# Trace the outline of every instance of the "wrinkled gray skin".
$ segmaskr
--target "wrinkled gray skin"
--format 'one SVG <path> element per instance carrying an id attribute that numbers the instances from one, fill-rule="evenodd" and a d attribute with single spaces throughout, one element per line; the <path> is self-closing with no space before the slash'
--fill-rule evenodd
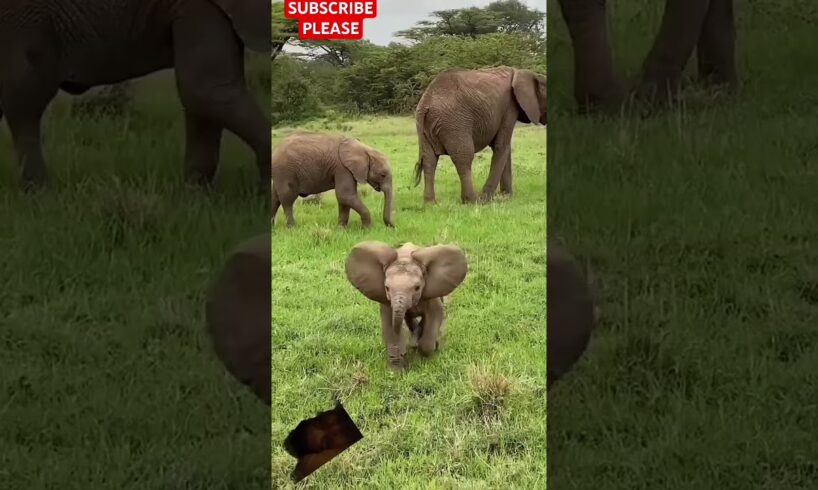
<path id="1" fill-rule="evenodd" d="M 424 202 L 435 203 L 434 177 L 440 155 L 449 155 L 455 166 L 461 182 L 461 202 L 474 203 L 478 198 L 473 187 L 472 166 L 474 154 L 490 146 L 493 153 L 489 175 L 479 197 L 481 201 L 492 200 L 499 183 L 501 192 L 512 195 L 511 139 L 516 122 L 546 124 L 546 76 L 527 70 L 520 70 L 506 67 L 477 70 L 451 70 L 440 73 L 429 85 L 418 103 L 415 113 L 419 147 L 419 159 L 415 168 L 415 184 L 420 184 L 421 175 L 425 175 Z"/>
<path id="2" fill-rule="evenodd" d="M 465 254 L 458 247 L 447 245 L 421 247 L 408 243 L 396 249 L 384 243 L 370 241 L 357 244 L 348 255 L 345 268 L 347 277 L 351 284 L 368 298 L 379 303 L 383 340 L 385 344 L 390 367 L 395 370 L 404 370 L 406 346 L 401 335 L 401 327 L 406 324 L 421 354 L 426 356 L 438 349 L 441 328 L 445 318 L 443 297 L 451 293 L 464 280 L 468 270 Z"/>
<path id="3" fill-rule="evenodd" d="M 547 248 L 547 390 L 568 372 L 580 358 L 587 348 L 598 314 L 595 307 L 592 292 L 587 279 L 573 257 L 562 247 L 553 243 L 548 243 Z"/>
<path id="4" fill-rule="evenodd" d="M 637 99 L 652 103 L 670 101 L 679 88 L 683 71 L 692 53 L 696 51 L 699 76 L 707 83 L 735 88 L 737 81 L 735 61 L 735 26 L 733 0 L 667 0 L 660 30 L 643 64 L 641 76 L 631 95 Z M 605 0 L 558 0 L 572 41 L 574 56 L 574 96 L 582 111 L 617 110 L 629 95 L 621 80 L 615 76 L 609 43 Z"/>
<path id="5" fill-rule="evenodd" d="M 269 406 L 271 398 L 271 357 L 270 346 L 271 338 L 270 323 L 271 313 L 270 290 L 271 273 L 270 234 L 264 233 L 242 243 L 231 252 L 208 291 L 206 306 L 206 326 L 216 354 L 227 370 L 241 383 L 251 389 L 256 396 Z"/>
<path id="6" fill-rule="evenodd" d="M 186 173 L 189 181 L 210 185 L 217 169 L 222 131 L 226 129 L 236 134 L 254 150 L 264 192 L 269 178 L 270 122 L 254 101 L 245 83 L 244 48 L 267 53 L 271 48 L 270 0 L 0 0 L 0 119 L 5 114 L 22 168 L 22 178 L 26 189 L 41 187 L 46 181 L 46 166 L 41 143 L 41 116 L 59 89 L 76 96 L 97 85 L 112 84 L 168 68 L 175 68 L 178 90 L 185 113 L 186 131 Z"/>
<path id="7" fill-rule="evenodd" d="M 272 209 L 273 227 L 279 206 L 284 208 L 288 227 L 295 226 L 293 204 L 298 197 L 305 197 L 334 189 L 339 207 L 339 225 L 344 227 L 348 225 L 350 209 L 354 209 L 360 216 L 363 227 L 369 227 L 371 223 L 370 213 L 359 197 L 357 191 L 357 184 L 367 183 L 377 191 L 384 193 L 383 221 L 386 226 L 393 227 L 393 195 L 391 167 L 385 155 L 353 138 L 348 138 L 340 135 L 300 132 L 286 136 L 272 152 Z"/>

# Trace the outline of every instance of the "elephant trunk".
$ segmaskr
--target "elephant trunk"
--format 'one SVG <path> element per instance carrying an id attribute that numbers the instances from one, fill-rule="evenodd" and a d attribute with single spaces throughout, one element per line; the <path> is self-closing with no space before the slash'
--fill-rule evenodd
<path id="1" fill-rule="evenodd" d="M 392 320 L 392 325 L 395 333 L 399 333 L 403 322 L 405 318 L 405 315 L 409 305 L 409 300 L 405 296 L 395 295 L 391 298 Z"/>
<path id="2" fill-rule="evenodd" d="M 394 198 L 392 186 L 391 182 L 383 184 L 381 188 L 384 195 L 383 220 L 384 224 L 389 227 L 394 227 L 393 214 Z"/>

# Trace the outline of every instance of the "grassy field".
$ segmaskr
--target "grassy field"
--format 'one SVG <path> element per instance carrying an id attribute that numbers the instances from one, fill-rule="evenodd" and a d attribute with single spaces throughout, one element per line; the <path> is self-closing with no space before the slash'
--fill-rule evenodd
<path id="1" fill-rule="evenodd" d="M 272 487 L 287 488 L 294 460 L 280 447 L 285 435 L 302 419 L 332 406 L 333 396 L 339 396 L 365 438 L 298 485 L 303 488 L 543 488 L 545 480 L 545 131 L 542 127 L 518 127 L 513 140 L 514 198 L 478 207 L 459 204 L 459 181 L 448 157 L 442 157 L 437 176 L 438 206 L 425 208 L 422 203 L 422 186 L 414 187 L 412 173 L 418 153 L 413 118 L 377 118 L 351 122 L 314 122 L 308 129 L 349 134 L 384 152 L 391 159 L 396 197 L 396 229 L 386 229 L 379 220 L 383 197 L 367 187 L 364 202 L 373 214 L 373 228 L 364 231 L 353 211 L 348 230 L 337 228 L 337 205 L 331 192 L 319 204 L 295 203 L 296 229 L 286 230 L 282 215 L 273 234 L 273 334 Z M 408 371 L 400 376 L 389 371 L 381 338 L 377 306 L 354 289 L 344 277 L 344 260 L 352 245 L 364 240 L 379 240 L 395 245 L 409 241 L 421 245 L 452 243 L 465 249 L 471 269 L 465 281 L 449 299 L 443 345 L 439 354 L 425 360 L 412 351 Z M 488 171 L 491 151 L 483 151 L 475 158 L 475 182 L 482 186 Z M 290 130 L 274 130 L 273 145 Z"/>
<path id="2" fill-rule="evenodd" d="M 583 362 L 548 397 L 549 484 L 556 489 L 652 489 L 656 488 L 795 489 L 818 488 L 818 267 L 818 70 L 815 37 L 818 10 L 809 2 L 738 1 L 737 5 L 739 62 L 742 90 L 734 99 L 712 100 L 692 89 L 679 109 L 648 119 L 594 119 L 575 116 L 571 92 L 571 48 L 556 2 L 549 2 L 549 117 L 548 234 L 562 237 L 595 268 L 602 291 L 602 323 Z M 616 59 L 620 68 L 632 74 L 638 67 L 658 26 L 663 2 L 615 2 L 611 23 Z"/>
<path id="3" fill-rule="evenodd" d="M 30 196 L 19 191 L 19 169 L 6 125 L 0 126 L 0 421 L 0 487 L 6 489 L 97 488 L 260 488 L 269 482 L 269 410 L 229 376 L 214 357 L 203 329 L 204 292 L 228 250 L 241 240 L 267 229 L 268 200 L 256 194 L 257 174 L 250 151 L 230 135 L 225 137 L 222 168 L 212 195 L 182 184 L 183 124 L 172 78 L 165 72 L 138 82 L 134 109 L 126 118 L 94 121 L 73 119 L 65 96 L 54 102 L 46 120 L 46 150 L 52 182 L 46 191 Z"/>

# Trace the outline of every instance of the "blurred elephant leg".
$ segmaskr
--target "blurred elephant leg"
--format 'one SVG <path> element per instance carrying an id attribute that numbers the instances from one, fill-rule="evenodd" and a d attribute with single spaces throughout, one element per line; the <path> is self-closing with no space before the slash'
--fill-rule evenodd
<path id="1" fill-rule="evenodd" d="M 501 176 L 500 187 L 500 192 L 509 196 L 509 197 L 513 194 L 512 183 L 512 167 L 510 157 L 509 160 L 505 166 L 503 172 Z"/>
<path id="2" fill-rule="evenodd" d="M 296 224 L 293 210 L 293 206 L 298 196 L 293 192 L 285 188 L 277 187 L 273 199 L 274 210 L 276 210 L 279 204 L 283 207 L 284 213 L 286 217 L 287 227 L 294 227 Z"/>
<path id="3" fill-rule="evenodd" d="M 733 0 L 710 0 L 709 8 L 706 15 L 697 47 L 698 74 L 703 81 L 717 85 L 724 85 L 731 89 L 735 88 L 737 84 L 737 77 L 735 61 L 735 23 L 734 4 Z"/>
<path id="4" fill-rule="evenodd" d="M 339 226 L 344 227 L 348 226 L 350 211 L 351 208 L 349 206 L 342 204 L 339 200 L 339 207 L 338 222 Z"/>
<path id="5" fill-rule="evenodd" d="M 41 73 L 37 73 L 28 65 L 16 72 L 13 67 L 0 76 L 0 106 L 3 110 L 22 169 L 22 179 L 24 187 L 29 190 L 41 187 L 45 184 L 47 176 L 45 161 L 42 150 L 41 133 L 41 117 L 59 88 L 57 82 L 51 83 Z"/>
<path id="6" fill-rule="evenodd" d="M 267 193 L 270 177 L 270 150 L 271 144 L 270 123 L 253 99 L 247 88 L 245 81 L 243 47 L 234 32 L 230 21 L 216 6 L 206 2 L 193 2 L 174 24 L 173 33 L 177 81 L 181 99 L 186 111 L 219 125 L 237 135 L 255 152 L 260 179 L 260 189 Z"/>
<path id="7" fill-rule="evenodd" d="M 667 0 L 659 34 L 643 64 L 641 80 L 635 94 L 638 99 L 651 103 L 656 102 L 661 103 L 671 101 L 679 89 L 683 71 L 699 39 L 710 2 L 710 0 Z"/>
<path id="8" fill-rule="evenodd" d="M 221 139 L 223 130 L 221 126 L 194 114 L 186 111 L 186 145 L 185 166 L 186 176 L 189 182 L 205 186 L 211 186 L 217 169 L 219 160 Z"/>
<path id="9" fill-rule="evenodd" d="M 598 109 L 619 107 L 624 98 L 624 90 L 621 83 L 614 74 L 608 31 L 605 0 L 559 0 L 560 8 L 571 38 L 574 56 L 574 96 L 581 112 L 585 112 Z"/>
<path id="10" fill-rule="evenodd" d="M 275 226 L 275 218 L 281 204 L 278 194 L 274 186 L 272 186 L 271 193 L 271 227 L 274 228 Z"/>

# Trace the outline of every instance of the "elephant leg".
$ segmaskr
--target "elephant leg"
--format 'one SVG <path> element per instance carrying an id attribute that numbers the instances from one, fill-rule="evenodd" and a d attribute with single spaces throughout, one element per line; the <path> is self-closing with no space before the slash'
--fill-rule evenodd
<path id="1" fill-rule="evenodd" d="M 222 132 L 222 127 L 208 120 L 186 111 L 185 115 L 186 129 L 186 143 L 185 166 L 186 177 L 189 182 L 207 187 L 212 184 L 218 165 Z"/>
<path id="2" fill-rule="evenodd" d="M 55 76 L 52 80 L 46 70 L 36 70 L 28 60 L 11 66 L 6 66 L 0 74 L 0 105 L 3 109 L 22 170 L 22 184 L 27 191 L 40 188 L 46 183 L 47 175 L 45 161 L 42 150 L 42 116 L 58 89 L 58 82 Z M 44 66 L 49 64 L 47 60 L 43 60 Z M 20 53 L 19 57 L 26 56 Z"/>
<path id="3" fill-rule="evenodd" d="M 586 112 L 601 109 L 618 107 L 624 99 L 624 91 L 621 81 L 615 76 L 608 37 L 608 29 L 606 13 L 606 2 L 602 0 L 591 1 L 587 0 L 559 0 L 560 9 L 567 26 L 572 43 L 574 58 L 574 96 L 581 112 Z"/>
<path id="4" fill-rule="evenodd" d="M 503 172 L 501 176 L 500 187 L 500 192 L 507 195 L 507 196 L 511 197 L 513 193 L 512 184 L 512 165 L 510 156 L 504 168 Z"/>
<path id="5" fill-rule="evenodd" d="M 353 209 L 360 215 L 362 226 L 364 228 L 369 228 L 371 225 L 371 216 L 369 211 L 356 193 L 350 195 L 346 194 L 342 196 L 339 196 L 339 206 L 344 206 Z"/>
<path id="6" fill-rule="evenodd" d="M 424 176 L 424 203 L 435 203 L 436 199 L 435 184 L 435 176 L 439 158 L 440 157 L 433 153 L 428 155 L 424 155 L 422 163 Z"/>
<path id="7" fill-rule="evenodd" d="M 679 89 L 682 73 L 699 39 L 710 0 L 667 0 L 659 34 L 643 64 L 642 76 L 635 95 L 638 99 L 651 103 L 656 102 L 661 103 L 671 101 Z"/>
<path id="8" fill-rule="evenodd" d="M 344 207 L 352 208 L 360 215 L 363 228 L 371 227 L 371 216 L 369 211 L 360 199 L 357 192 L 357 185 L 352 175 L 348 172 L 339 172 L 336 177 L 335 186 L 335 193 L 340 207 Z"/>
<path id="9" fill-rule="evenodd" d="M 710 5 L 703 24 L 697 48 L 698 75 L 705 82 L 717 85 L 726 85 L 730 90 L 737 85 L 737 77 L 735 61 L 735 23 L 734 4 L 733 0 L 710 0 Z"/>
<path id="10" fill-rule="evenodd" d="M 275 228 L 275 218 L 281 204 L 278 194 L 274 186 L 273 186 L 271 190 L 271 227 Z"/>
<path id="11" fill-rule="evenodd" d="M 298 196 L 294 192 L 286 191 L 286 192 L 281 189 L 277 189 L 278 198 L 286 216 L 287 227 L 291 228 L 295 226 L 296 224 L 294 217 L 293 206 Z"/>
<path id="12" fill-rule="evenodd" d="M 350 213 L 350 207 L 343 204 L 339 201 L 338 206 L 339 204 L 338 224 L 342 227 L 347 227 L 349 219 Z"/>
<path id="13" fill-rule="evenodd" d="M 244 141 L 255 152 L 260 180 L 260 188 L 264 193 L 268 192 L 270 173 L 271 124 L 248 91 L 244 71 L 244 49 L 235 34 L 230 20 L 212 2 L 188 2 L 173 26 L 173 36 L 177 82 L 181 100 L 186 111 L 231 131 Z"/>
<path id="14" fill-rule="evenodd" d="M 422 355 L 427 356 L 434 352 L 439 346 L 439 337 L 442 325 L 445 317 L 444 308 L 441 300 L 437 298 L 428 301 L 423 318 L 423 329 L 418 340 L 418 349 Z"/>
<path id="15" fill-rule="evenodd" d="M 380 304 L 380 314 L 382 329 L 382 335 L 387 354 L 389 365 L 393 370 L 401 370 L 405 368 L 405 358 L 406 348 L 402 340 L 400 331 L 395 331 L 392 322 L 392 310 L 390 306 L 384 304 Z"/>
<path id="16" fill-rule="evenodd" d="M 461 201 L 464 203 L 472 203 L 476 202 L 477 198 L 473 183 L 472 166 L 474 155 L 473 153 L 460 153 L 456 154 L 449 154 L 456 168 L 461 184 Z"/>
<path id="17" fill-rule="evenodd" d="M 510 167 L 511 147 L 511 138 L 514 125 L 512 120 L 509 128 L 503 127 L 503 128 L 492 146 L 492 159 L 489 174 L 481 192 L 480 201 L 485 202 L 492 200 L 498 185 L 499 185 L 506 167 Z"/>

